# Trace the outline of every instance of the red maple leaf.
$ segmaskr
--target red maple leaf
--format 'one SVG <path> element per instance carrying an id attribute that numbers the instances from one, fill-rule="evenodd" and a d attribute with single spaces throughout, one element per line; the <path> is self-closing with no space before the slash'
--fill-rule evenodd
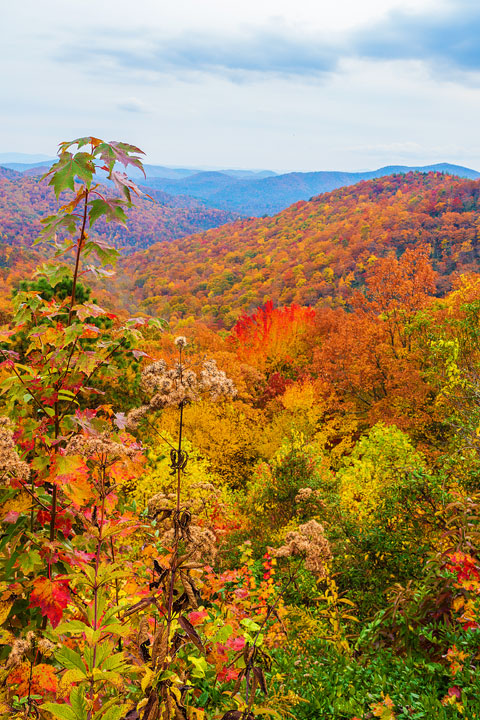
<path id="1" fill-rule="evenodd" d="M 45 577 L 39 577 L 33 583 L 33 589 L 30 598 L 30 608 L 39 607 L 43 616 L 48 617 L 54 629 L 58 625 L 62 618 L 63 611 L 67 605 L 70 599 L 70 593 L 67 580 L 59 579 L 51 580 Z"/>
<path id="2" fill-rule="evenodd" d="M 32 694 L 39 694 L 43 697 L 46 693 L 51 693 L 55 694 L 57 690 L 57 680 L 54 667 L 45 663 L 41 663 L 31 668 L 30 662 L 24 661 L 11 672 L 8 677 L 8 684 L 17 686 L 15 691 L 20 697 L 25 696 L 30 692 Z"/>

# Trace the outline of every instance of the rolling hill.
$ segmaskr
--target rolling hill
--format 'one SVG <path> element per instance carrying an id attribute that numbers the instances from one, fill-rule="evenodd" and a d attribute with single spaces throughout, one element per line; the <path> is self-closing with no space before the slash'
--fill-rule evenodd
<path id="1" fill-rule="evenodd" d="M 43 246 L 31 247 L 41 229 L 41 218 L 56 212 L 59 204 L 52 189 L 38 177 L 27 172 L 22 174 L 12 169 L 0 167 L 0 310 L 19 281 L 30 276 L 51 250 Z M 226 223 L 239 217 L 232 213 L 207 207 L 202 201 L 179 196 L 173 197 L 159 190 L 150 190 L 153 200 L 141 197 L 129 212 L 128 228 L 101 222 L 96 225 L 96 235 L 126 253 L 145 248 L 160 240 L 169 242 L 176 238 Z"/>
<path id="2" fill-rule="evenodd" d="M 145 184 L 150 185 L 152 179 L 181 180 L 199 174 L 217 172 L 209 170 L 201 170 L 197 168 L 178 168 L 144 163 L 146 179 L 141 171 L 136 168 L 130 168 L 129 175 L 137 180 L 143 180 Z M 41 175 L 55 162 L 56 158 L 37 160 L 29 159 L 29 155 L 22 158 L 21 154 L 7 153 L 0 155 L 0 166 L 9 169 L 25 174 L 36 175 Z M 230 182 L 235 179 L 243 179 L 252 180 L 275 176 L 277 173 L 267 170 L 252 170 L 224 169 L 218 172 L 230 178 Z"/>
<path id="3" fill-rule="evenodd" d="M 307 200 L 320 193 L 355 184 L 361 181 L 387 176 L 396 173 L 405 174 L 412 171 L 429 172 L 433 171 L 470 179 L 480 179 L 480 173 L 471 169 L 446 163 L 419 167 L 399 166 L 386 166 L 373 171 L 357 172 L 324 171 L 318 172 L 294 172 L 266 177 L 260 177 L 236 179 L 223 172 L 203 172 L 179 179 L 168 179 L 161 177 L 148 178 L 140 181 L 173 195 L 180 194 L 187 195 L 201 199 L 210 206 L 236 212 L 244 216 L 255 216 L 272 215 L 300 200 Z"/>
<path id="4" fill-rule="evenodd" d="M 145 164 L 146 178 L 135 168 L 130 168 L 130 175 L 139 183 L 167 195 L 180 198 L 182 206 L 189 206 L 186 197 L 195 199 L 207 208 L 220 209 L 246 217 L 258 217 L 275 214 L 296 202 L 342 187 L 353 185 L 361 181 L 384 177 L 397 173 L 405 174 L 409 172 L 438 172 L 468 179 L 480 179 L 480 173 L 473 169 L 448 163 L 439 163 L 433 165 L 417 166 L 390 165 L 372 171 L 354 172 L 331 171 L 275 173 L 267 170 L 254 171 L 229 169 L 200 171 L 193 168 L 173 168 L 159 165 Z M 44 161 L 30 162 L 3 162 L 0 154 L 0 166 L 28 175 L 42 175 L 50 165 Z M 164 204 L 170 204 L 164 199 Z"/>
<path id="5" fill-rule="evenodd" d="M 232 221 L 238 216 L 232 213 L 207 207 L 199 200 L 182 197 L 173 197 L 159 190 L 154 190 L 150 193 L 154 199 L 140 198 L 136 204 L 129 212 L 130 221 L 127 229 L 103 223 L 98 223 L 99 233 L 108 242 L 128 252 L 144 248 L 158 241 L 167 241 Z M 41 229 L 41 218 L 56 211 L 58 203 L 52 190 L 45 181 L 41 183 L 38 177 L 19 173 L 11 169 L 0 168 L 0 238 L 10 246 L 29 247 L 37 237 Z"/>
<path id="6" fill-rule="evenodd" d="M 144 252 L 133 254 L 122 262 L 117 288 L 118 295 L 128 299 L 129 306 L 167 318 L 197 317 L 219 327 L 231 327 L 243 312 L 249 312 L 269 300 L 281 305 L 295 303 L 314 306 L 345 304 L 355 288 L 362 285 L 365 270 L 378 257 L 393 252 L 400 254 L 408 247 L 430 246 L 434 264 L 440 275 L 438 292 L 448 289 L 452 272 L 479 270 L 480 182 L 460 179 L 437 172 L 400 174 L 364 182 L 318 196 L 310 201 L 297 203 L 273 217 L 245 220 L 168 243 L 157 243 Z"/>

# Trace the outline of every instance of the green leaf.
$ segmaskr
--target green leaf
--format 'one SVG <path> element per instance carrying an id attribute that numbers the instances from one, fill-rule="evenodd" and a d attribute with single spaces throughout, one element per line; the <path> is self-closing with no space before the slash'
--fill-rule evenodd
<path id="1" fill-rule="evenodd" d="M 62 191 L 67 189 L 74 190 L 74 184 L 75 174 L 72 167 L 73 163 L 73 155 L 66 151 L 61 153 L 59 161 L 53 165 L 50 171 L 47 175 L 51 173 L 52 175 L 49 184 L 53 186 L 57 199 Z"/>
<path id="2" fill-rule="evenodd" d="M 84 250 L 86 256 L 94 252 L 95 252 L 102 266 L 110 264 L 115 265 L 117 259 L 120 255 L 119 251 L 112 247 L 106 245 L 99 242 L 90 241 L 86 243 Z"/>
<path id="3" fill-rule="evenodd" d="M 77 634 L 86 632 L 89 628 L 89 626 L 83 622 L 79 620 L 69 620 L 71 621 L 61 622 L 56 628 L 56 633 L 60 634 L 64 634 L 68 633 Z"/>
<path id="4" fill-rule="evenodd" d="M 128 706 L 124 705 L 119 706 L 117 697 L 113 701 L 109 701 L 109 703 L 104 704 L 102 708 L 94 715 L 94 720 L 120 720 L 128 711 Z"/>
<path id="5" fill-rule="evenodd" d="M 83 467 L 84 463 L 83 459 L 78 455 L 56 455 L 56 475 L 69 475 L 73 473 L 81 467 Z"/>
<path id="6" fill-rule="evenodd" d="M 107 641 L 100 645 L 96 644 L 96 652 L 94 653 L 94 647 L 85 647 L 84 653 L 85 661 L 90 671 L 91 671 L 95 668 L 99 669 L 101 665 L 112 652 L 113 646 L 111 642 Z M 94 660 L 94 656 L 95 654 L 95 663 Z"/>
<path id="7" fill-rule="evenodd" d="M 101 664 L 102 671 L 121 671 L 127 666 L 126 662 L 125 657 L 123 652 L 112 655 L 108 655 Z"/>
<path id="8" fill-rule="evenodd" d="M 49 284 L 53 287 L 61 282 L 63 279 L 71 277 L 71 270 L 67 266 L 61 265 L 54 265 L 46 263 L 40 266 L 35 274 L 36 277 L 44 277 L 48 280 Z"/>
<path id="9" fill-rule="evenodd" d="M 192 672 L 192 676 L 196 678 L 204 678 L 208 669 L 208 665 L 206 661 L 202 656 L 202 658 L 198 658 L 194 656 L 188 656 L 188 660 L 194 665 L 194 669 Z"/>
<path id="10" fill-rule="evenodd" d="M 79 405 L 78 401 L 75 400 L 75 395 L 72 393 L 68 391 L 60 391 L 58 394 L 58 400 L 69 401 L 73 400 L 75 401 L 75 405 Z"/>
<path id="11" fill-rule="evenodd" d="M 30 552 L 21 554 L 18 559 L 18 564 L 24 574 L 27 575 L 35 569 L 39 569 L 45 564 L 37 550 L 29 550 Z"/>
<path id="12" fill-rule="evenodd" d="M 70 694 L 70 702 L 74 711 L 75 711 L 78 720 L 87 720 L 88 716 L 87 707 L 83 690 L 82 686 L 78 686 L 73 688 Z"/>
<path id="13" fill-rule="evenodd" d="M 95 168 L 92 157 L 89 153 L 81 152 L 73 154 L 65 150 L 60 153 L 58 162 L 53 165 L 49 173 L 45 176 L 52 175 L 49 184 L 53 186 L 57 199 L 63 190 L 75 190 L 75 178 L 77 177 L 84 181 L 87 187 L 90 186 Z"/>
<path id="14" fill-rule="evenodd" d="M 90 226 L 92 226 L 97 219 L 103 215 L 108 215 L 110 212 L 110 206 L 105 200 L 100 198 L 97 198 L 89 203 L 90 210 L 89 211 L 89 216 Z"/>
<path id="15" fill-rule="evenodd" d="M 117 707 L 112 707 L 108 709 L 102 717 L 102 720 L 120 720 L 128 708 L 125 706 Z"/>
<path id="16" fill-rule="evenodd" d="M 41 708 L 46 710 L 54 715 L 54 717 L 60 720 L 79 720 L 79 719 L 74 710 L 68 705 L 50 702 L 46 702 L 41 705 Z"/>
<path id="17" fill-rule="evenodd" d="M 54 654 L 59 663 L 68 669 L 77 669 L 81 671 L 86 676 L 86 668 L 81 656 L 73 650 L 65 646 L 59 650 Z"/>
<path id="18" fill-rule="evenodd" d="M 226 624 L 216 631 L 213 636 L 215 642 L 221 643 L 225 643 L 232 634 L 233 633 L 233 629 L 231 625 Z"/>
<path id="19" fill-rule="evenodd" d="M 100 645 L 97 645 L 97 649 L 95 661 L 95 667 L 101 668 L 104 662 L 106 662 L 111 655 L 113 648 L 112 644 L 107 641 Z M 118 657 L 118 655 L 113 655 L 111 659 Z M 123 657 L 123 653 L 119 654 L 124 658 Z M 103 668 L 106 669 L 114 669 L 112 668 Z M 112 664 L 115 666 L 115 663 Z"/>
<path id="20" fill-rule="evenodd" d="M 108 632 L 122 637 L 126 637 L 130 634 L 131 630 L 128 625 L 123 625 L 118 622 L 114 623 L 108 623 L 106 624 L 102 622 L 101 630 L 104 632 L 108 631 Z"/>

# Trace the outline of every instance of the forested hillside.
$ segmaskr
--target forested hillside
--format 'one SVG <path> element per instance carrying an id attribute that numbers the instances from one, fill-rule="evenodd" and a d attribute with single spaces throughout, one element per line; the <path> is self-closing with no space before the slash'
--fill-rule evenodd
<path id="1" fill-rule="evenodd" d="M 168 241 L 201 230 L 217 226 L 235 219 L 236 215 L 228 212 L 208 208 L 199 201 L 192 198 L 174 197 L 155 189 L 150 194 L 154 201 L 147 198 L 140 198 L 138 204 L 131 210 L 129 227 L 117 227 L 101 222 L 96 230 L 97 235 L 105 241 L 127 252 L 147 247 L 153 243 L 160 241 Z M 53 190 L 36 176 L 26 176 L 5 168 L 0 168 L 0 237 L 11 246 L 29 247 L 41 232 L 41 218 L 53 213 L 57 206 Z"/>
<path id="2" fill-rule="evenodd" d="M 156 244 L 146 251 L 127 258 L 122 264 L 130 284 L 122 284 L 124 295 L 138 308 L 165 318 L 199 316 L 214 324 L 231 327 L 243 311 L 250 312 L 270 299 L 275 305 L 295 303 L 314 307 L 344 305 L 355 289 L 363 285 L 366 272 L 375 259 L 391 252 L 399 255 L 407 248 L 429 246 L 434 267 L 439 272 L 438 293 L 450 288 L 452 272 L 478 269 L 478 229 L 480 224 L 479 203 L 480 184 L 476 181 L 462 180 L 437 173 L 411 173 L 369 181 L 321 195 L 309 202 L 297 203 L 271 218 L 238 221 L 233 224 L 182 239 L 174 244 Z"/>

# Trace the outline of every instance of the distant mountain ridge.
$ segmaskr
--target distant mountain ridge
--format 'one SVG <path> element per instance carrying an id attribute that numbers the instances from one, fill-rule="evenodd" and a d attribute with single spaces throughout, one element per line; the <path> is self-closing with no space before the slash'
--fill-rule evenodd
<path id="1" fill-rule="evenodd" d="M 233 211 L 245 216 L 253 216 L 274 215 L 295 202 L 309 199 L 317 194 L 356 184 L 361 181 L 387 176 L 396 173 L 405 174 L 413 171 L 422 172 L 439 172 L 467 179 L 480 179 L 480 173 L 472 169 L 448 163 L 439 163 L 425 166 L 386 166 L 373 171 L 359 172 L 326 171 L 310 172 L 295 172 L 260 178 L 234 180 L 224 172 L 203 172 L 180 179 L 172 180 L 157 177 L 138 181 L 174 195 L 178 194 L 189 195 L 203 200 L 211 207 Z"/>
<path id="2" fill-rule="evenodd" d="M 170 167 L 145 163 L 144 167 L 147 178 L 146 182 L 143 173 L 135 167 L 129 167 L 129 175 L 134 178 L 142 178 L 146 183 L 153 178 L 161 178 L 171 180 L 179 180 L 202 173 L 214 173 L 219 172 L 231 178 L 240 179 L 261 179 L 278 174 L 269 170 L 250 170 L 238 169 L 206 170 L 195 168 Z M 17 171 L 23 174 L 41 174 L 59 158 L 48 158 L 44 156 L 30 156 L 19 153 L 0 153 L 0 166 L 6 168 Z"/>
<path id="3" fill-rule="evenodd" d="M 388 176 L 396 173 L 403 174 L 411 172 L 438 172 L 466 179 L 480 179 L 480 172 L 466 167 L 449 163 L 438 163 L 424 166 L 389 165 L 370 171 L 353 172 L 335 171 L 293 172 L 278 174 L 268 170 L 200 170 L 193 168 L 171 167 L 149 164 L 145 165 L 146 179 L 137 168 L 129 168 L 129 173 L 140 185 L 155 189 L 174 197 L 193 198 L 210 208 L 238 214 L 245 217 L 258 217 L 275 214 L 300 200 L 307 200 L 321 193 L 356 184 L 361 181 Z M 2 162 L 4 155 L 0 154 L 0 166 L 27 175 L 42 175 L 52 163 L 44 161 L 26 163 L 18 162 Z"/>

